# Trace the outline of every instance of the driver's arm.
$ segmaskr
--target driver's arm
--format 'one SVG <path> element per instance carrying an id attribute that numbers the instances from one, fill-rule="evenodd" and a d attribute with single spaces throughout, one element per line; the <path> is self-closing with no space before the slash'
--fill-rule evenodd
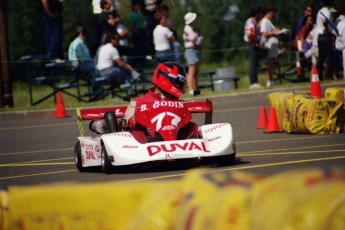
<path id="1" fill-rule="evenodd" d="M 136 106 L 136 101 L 131 101 L 126 110 L 124 116 L 124 120 L 125 118 L 128 125 L 129 123 L 130 118 L 132 121 L 130 121 L 134 124 L 135 124 L 134 113 Z M 133 119 L 131 119 L 132 117 Z"/>

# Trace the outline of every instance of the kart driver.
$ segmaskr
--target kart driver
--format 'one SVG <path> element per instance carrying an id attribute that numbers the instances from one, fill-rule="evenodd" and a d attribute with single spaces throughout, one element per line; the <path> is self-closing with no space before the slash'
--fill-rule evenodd
<path id="1" fill-rule="evenodd" d="M 161 141 L 163 140 L 159 133 L 148 130 L 144 127 L 136 123 L 134 114 L 135 108 L 140 106 L 146 103 L 152 103 L 158 100 L 178 100 L 181 95 L 183 94 L 186 81 L 186 73 L 183 67 L 176 63 L 172 62 L 166 62 L 158 65 L 154 72 L 152 79 L 153 86 L 149 90 L 145 95 L 138 97 L 132 101 L 130 103 L 126 110 L 124 118 L 125 118 L 128 130 L 131 130 L 132 135 L 136 137 L 140 142 L 146 142 Z M 178 139 L 195 138 L 199 136 L 198 131 L 198 127 L 194 122 L 189 122 L 186 126 L 181 129 L 178 135 Z"/>

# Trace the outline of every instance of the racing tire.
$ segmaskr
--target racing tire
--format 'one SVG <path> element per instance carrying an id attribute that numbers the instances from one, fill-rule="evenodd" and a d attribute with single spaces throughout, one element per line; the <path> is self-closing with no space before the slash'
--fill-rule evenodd
<path id="1" fill-rule="evenodd" d="M 82 165 L 82 161 L 81 148 L 80 141 L 78 140 L 75 145 L 74 152 L 74 156 L 76 168 L 81 172 L 83 172 L 87 171 Z"/>
<path id="2" fill-rule="evenodd" d="M 106 173 L 106 174 L 110 173 L 114 171 L 114 168 L 111 163 L 106 150 L 105 146 L 102 143 L 101 159 L 101 165 L 102 171 Z"/>
<path id="3" fill-rule="evenodd" d="M 114 112 L 112 111 L 107 111 L 106 113 L 105 111 L 104 118 L 107 125 L 108 131 L 111 133 L 118 132 L 119 130 L 119 124 L 118 124 L 116 116 Z"/>
<path id="4" fill-rule="evenodd" d="M 235 162 L 236 158 L 236 154 L 231 154 L 229 155 L 218 156 L 212 157 L 207 157 L 202 159 L 203 163 L 210 164 L 217 164 L 218 167 L 233 165 Z"/>

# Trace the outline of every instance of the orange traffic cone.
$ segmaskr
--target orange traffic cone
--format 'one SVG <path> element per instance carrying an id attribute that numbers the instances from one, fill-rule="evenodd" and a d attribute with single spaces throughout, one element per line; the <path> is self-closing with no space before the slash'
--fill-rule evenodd
<path id="1" fill-rule="evenodd" d="M 65 118 L 66 116 L 66 112 L 64 104 L 62 92 L 60 90 L 57 95 L 56 111 L 55 114 L 56 118 Z"/>
<path id="2" fill-rule="evenodd" d="M 269 118 L 268 121 L 266 131 L 266 133 L 268 133 L 281 132 L 279 126 L 276 113 L 275 108 L 271 107 L 270 108 Z"/>
<path id="3" fill-rule="evenodd" d="M 318 98 L 322 98 L 322 92 L 320 83 L 319 79 L 318 70 L 315 68 L 312 69 L 311 78 L 310 93 L 312 97 Z"/>
<path id="4" fill-rule="evenodd" d="M 267 127 L 267 119 L 268 121 L 267 117 L 266 108 L 265 106 L 260 106 L 260 112 L 258 120 L 257 127 L 258 129 L 262 129 Z"/>

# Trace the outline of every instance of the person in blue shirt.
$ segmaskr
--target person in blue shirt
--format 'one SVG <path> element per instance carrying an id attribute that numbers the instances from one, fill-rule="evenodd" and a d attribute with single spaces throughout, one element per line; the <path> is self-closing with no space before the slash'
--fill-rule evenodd
<path id="1" fill-rule="evenodd" d="M 86 32 L 85 28 L 81 26 L 77 26 L 76 29 L 76 38 L 70 43 L 68 51 L 68 58 L 73 68 L 77 70 L 81 75 L 90 75 L 91 77 L 91 83 L 93 86 L 96 85 L 94 81 L 95 79 L 98 75 L 98 71 L 94 62 L 91 58 L 89 49 L 88 48 L 86 43 L 85 42 L 86 36 Z"/>

